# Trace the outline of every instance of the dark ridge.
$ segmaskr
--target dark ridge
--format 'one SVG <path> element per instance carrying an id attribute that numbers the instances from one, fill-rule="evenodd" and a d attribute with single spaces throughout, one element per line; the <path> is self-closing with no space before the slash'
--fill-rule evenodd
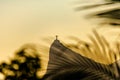
<path id="1" fill-rule="evenodd" d="M 51 46 L 50 48 L 49 59 L 47 70 L 46 74 L 44 75 L 43 80 L 115 80 L 113 79 L 118 80 L 115 78 L 114 71 L 113 72 L 111 66 L 99 63 L 96 62 L 86 57 L 82 56 L 79 54 L 66 47 L 62 44 L 61 44 L 59 40 L 55 40 Z"/>

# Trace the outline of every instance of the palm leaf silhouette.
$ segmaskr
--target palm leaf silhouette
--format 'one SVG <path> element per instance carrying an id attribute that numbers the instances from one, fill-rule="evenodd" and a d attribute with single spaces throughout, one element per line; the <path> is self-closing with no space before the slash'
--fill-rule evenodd
<path id="1" fill-rule="evenodd" d="M 104 20 L 102 24 L 108 24 L 114 26 L 120 26 L 120 0 L 105 0 L 101 3 L 89 4 L 84 6 L 78 7 L 75 9 L 78 11 L 90 9 L 101 7 L 105 6 L 106 7 L 111 7 L 111 8 L 103 10 L 98 11 L 91 13 L 90 12 L 87 16 L 86 14 L 87 19 L 88 17 L 91 18 L 95 17 L 99 18 L 103 18 Z M 112 7 L 115 6 L 117 7 Z"/>
<path id="2" fill-rule="evenodd" d="M 103 55 L 104 53 L 104 58 L 102 59 L 110 61 L 112 57 L 114 60 L 115 61 L 108 64 L 104 64 L 93 60 L 94 59 L 88 58 L 64 46 L 59 40 L 55 40 L 52 44 L 50 50 L 48 66 L 47 71 L 43 78 L 43 80 L 119 80 L 120 76 L 119 69 L 119 59 L 117 62 L 116 53 L 115 55 L 113 50 L 113 53 L 109 54 L 107 53 L 112 50 L 111 49 L 109 46 L 109 45 L 105 39 L 101 37 L 100 36 L 95 30 L 94 32 L 97 39 L 97 41 L 91 38 L 91 39 L 93 42 L 94 47 L 90 45 L 89 43 L 87 47 L 86 44 L 82 44 L 81 42 L 81 45 L 85 46 L 84 50 L 80 48 L 81 52 L 88 54 L 94 54 L 98 59 L 99 55 L 98 57 L 99 54 Z M 94 50 L 90 50 L 91 47 Z M 89 45 L 89 49 L 88 47 Z"/>

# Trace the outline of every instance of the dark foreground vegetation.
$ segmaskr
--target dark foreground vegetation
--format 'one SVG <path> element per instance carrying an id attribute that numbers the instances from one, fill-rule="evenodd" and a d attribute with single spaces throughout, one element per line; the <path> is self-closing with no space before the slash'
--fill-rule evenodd
<path id="1" fill-rule="evenodd" d="M 36 50 L 34 45 L 27 45 L 23 47 L 19 50 L 19 51 L 15 53 L 14 58 L 12 59 L 8 62 L 2 62 L 0 65 L 0 71 L 5 77 L 5 79 L 3 80 L 41 80 L 39 76 L 38 75 L 38 71 L 39 71 L 41 67 L 40 60 L 41 62 L 40 56 L 37 52 L 37 50 Z"/>
<path id="2" fill-rule="evenodd" d="M 0 65 L 0 74 L 1 72 L 4 76 L 5 77 L 4 80 L 119 80 L 120 78 L 120 44 L 119 42 L 115 42 L 117 43 L 112 45 L 113 46 L 115 46 L 115 50 L 111 47 L 109 42 L 102 36 L 101 36 L 95 31 L 93 31 L 95 36 L 90 36 L 91 43 L 87 42 L 78 39 L 74 37 L 70 38 L 76 40 L 77 44 L 70 44 L 64 45 L 57 39 L 53 42 L 50 48 L 49 56 L 49 60 L 45 75 L 41 77 L 39 71 L 40 73 L 41 67 L 41 57 L 38 50 L 36 49 L 35 45 L 28 45 L 24 46 L 19 50 L 16 52 L 13 58 L 8 61 L 10 62 L 2 62 Z"/>

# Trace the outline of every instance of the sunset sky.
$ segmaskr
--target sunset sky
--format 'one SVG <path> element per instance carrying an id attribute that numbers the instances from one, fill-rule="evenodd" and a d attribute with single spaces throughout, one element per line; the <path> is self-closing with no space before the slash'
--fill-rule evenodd
<path id="1" fill-rule="evenodd" d="M 81 12 L 75 12 L 74 8 L 75 9 L 78 5 L 81 5 L 77 3 L 82 2 L 80 3 L 89 2 L 87 3 L 91 2 L 92 3 L 97 0 L 0 0 L 0 40 L 0 59 L 3 60 L 9 57 L 10 56 L 25 43 L 41 43 L 42 38 L 53 37 L 55 37 L 55 35 L 59 35 L 59 37 L 62 41 L 66 40 L 68 36 L 75 36 L 83 39 L 86 37 L 85 35 L 90 33 L 92 28 L 96 26 L 92 23 L 90 23 L 90 21 L 83 18 L 83 14 L 85 14 L 87 13 L 83 11 Z M 96 1 L 100 1 L 102 0 L 98 0 Z"/>

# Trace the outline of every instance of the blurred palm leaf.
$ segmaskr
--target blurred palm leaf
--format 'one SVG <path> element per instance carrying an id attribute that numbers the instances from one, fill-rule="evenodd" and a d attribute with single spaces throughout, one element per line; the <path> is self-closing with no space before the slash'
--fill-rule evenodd
<path id="1" fill-rule="evenodd" d="M 104 0 L 102 3 L 88 4 L 84 6 L 77 7 L 76 9 L 77 11 L 86 10 L 88 9 L 91 10 L 95 8 L 96 9 L 99 7 L 104 7 L 102 6 L 109 7 L 109 9 L 102 10 L 90 13 L 89 12 L 86 16 L 90 18 L 96 17 L 99 18 L 103 18 L 104 19 L 103 24 L 108 24 L 114 26 L 120 26 L 120 0 Z M 113 6 L 117 6 L 115 7 L 113 9 Z"/>

